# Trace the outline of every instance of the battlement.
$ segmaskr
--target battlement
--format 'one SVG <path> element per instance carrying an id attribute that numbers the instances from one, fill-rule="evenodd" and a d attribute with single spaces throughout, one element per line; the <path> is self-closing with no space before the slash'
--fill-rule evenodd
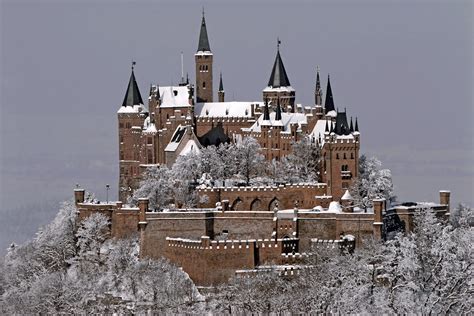
<path id="1" fill-rule="evenodd" d="M 167 237 L 166 239 L 168 247 L 180 248 L 198 250 L 215 250 L 238 249 L 262 248 L 279 249 L 280 252 L 291 251 L 297 247 L 298 242 L 298 238 L 274 239 L 251 239 L 229 240 L 210 240 L 208 236 L 202 236 L 200 240 L 181 238 L 173 238 Z"/>
<path id="2" fill-rule="evenodd" d="M 295 184 L 285 184 L 265 186 L 217 186 L 211 187 L 197 188 L 197 192 L 213 192 L 218 190 L 222 192 L 232 192 L 261 191 L 266 191 L 277 192 L 285 190 L 294 189 L 305 189 L 320 188 L 324 188 L 328 185 L 325 183 L 297 183 Z"/>

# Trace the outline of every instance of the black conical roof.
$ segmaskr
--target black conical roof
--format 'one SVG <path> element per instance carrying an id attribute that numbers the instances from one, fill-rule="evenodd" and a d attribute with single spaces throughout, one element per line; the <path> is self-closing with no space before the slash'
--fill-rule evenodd
<path id="1" fill-rule="evenodd" d="M 129 82 L 122 106 L 131 106 L 136 105 L 143 104 L 143 101 L 136 81 L 133 68 L 132 69 L 132 70 Z"/>
<path id="2" fill-rule="evenodd" d="M 222 77 L 222 73 L 220 73 L 220 79 L 219 86 L 219 90 L 218 90 L 219 92 L 224 91 Z"/>
<path id="3" fill-rule="evenodd" d="M 326 115 L 329 111 L 333 111 L 335 110 L 333 96 L 330 82 L 330 78 L 328 74 L 328 79 L 326 95 L 325 104 L 325 111 Z"/>
<path id="4" fill-rule="evenodd" d="M 198 48 L 197 51 L 211 51 L 210 48 L 207 32 L 206 24 L 204 15 L 204 11 L 203 13 L 201 25 L 199 40 Z"/>
<path id="5" fill-rule="evenodd" d="M 343 112 L 337 112 L 336 120 L 335 133 L 338 135 L 349 135 L 350 133 L 350 128 L 347 121 L 347 116 L 345 111 Z"/>
<path id="6" fill-rule="evenodd" d="M 291 85 L 289 80 L 284 66 L 280 55 L 279 51 L 278 49 L 275 61 L 273 67 L 271 75 L 269 80 L 268 85 L 269 86 L 276 88 L 281 87 L 287 87 Z"/>

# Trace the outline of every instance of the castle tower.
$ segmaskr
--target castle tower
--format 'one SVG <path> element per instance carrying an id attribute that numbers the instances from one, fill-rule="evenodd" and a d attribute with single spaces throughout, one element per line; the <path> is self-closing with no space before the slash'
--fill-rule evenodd
<path id="1" fill-rule="evenodd" d="M 218 102 L 224 102 L 225 98 L 225 93 L 223 85 L 222 77 L 222 73 L 220 73 L 220 78 L 218 94 Z"/>
<path id="2" fill-rule="evenodd" d="M 196 73 L 196 102 L 213 102 L 213 55 L 210 49 L 204 13 L 203 11 L 198 48 L 195 55 Z"/>
<path id="3" fill-rule="evenodd" d="M 280 98 L 282 107 L 285 112 L 295 112 L 295 90 L 292 88 L 289 80 L 282 60 L 280 55 L 279 48 L 281 42 L 278 39 L 277 46 L 277 54 L 274 63 L 269 81 L 267 87 L 263 91 L 263 100 L 267 99 L 270 100 L 272 107 L 276 107 L 277 99 Z"/>
<path id="4" fill-rule="evenodd" d="M 122 105 L 118 110 L 119 132 L 119 197 L 121 201 L 127 201 L 128 198 L 138 186 L 138 180 L 140 171 L 139 168 L 141 158 L 141 147 L 136 145 L 141 143 L 141 137 L 142 127 L 146 118 L 148 117 L 148 113 L 144 107 L 143 102 L 134 73 L 134 68 L 135 62 L 133 62 L 130 78 Z"/>

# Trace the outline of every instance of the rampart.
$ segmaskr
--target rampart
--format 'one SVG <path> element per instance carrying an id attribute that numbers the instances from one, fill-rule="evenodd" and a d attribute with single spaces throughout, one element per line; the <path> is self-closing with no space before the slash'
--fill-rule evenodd
<path id="1" fill-rule="evenodd" d="M 226 282 L 235 275 L 236 270 L 243 269 L 253 269 L 258 266 L 265 263 L 282 264 L 286 261 L 284 253 L 294 251 L 297 247 L 298 239 L 279 239 L 275 240 L 263 239 L 229 240 L 222 241 L 210 240 L 208 236 L 202 236 L 200 240 L 193 240 L 178 238 L 166 238 L 167 243 L 164 254 L 171 261 L 181 266 L 186 271 L 196 284 L 207 286 L 215 285 Z"/>
<path id="2" fill-rule="evenodd" d="M 217 187 L 198 188 L 197 192 L 199 196 L 199 200 L 207 202 L 201 203 L 200 207 L 214 207 L 217 202 L 228 201 L 230 210 L 270 211 L 273 211 L 276 201 L 281 209 L 293 208 L 296 202 L 302 208 L 312 208 L 318 205 L 327 208 L 333 197 L 326 195 L 326 183 L 320 183 L 313 184 L 305 183 L 299 184 L 292 184 L 273 186 Z"/>

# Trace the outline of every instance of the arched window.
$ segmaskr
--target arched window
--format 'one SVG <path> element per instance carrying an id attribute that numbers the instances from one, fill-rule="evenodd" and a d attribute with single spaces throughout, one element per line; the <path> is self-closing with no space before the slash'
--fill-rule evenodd
<path id="1" fill-rule="evenodd" d="M 336 159 L 339 159 L 339 155 L 340 154 L 336 153 Z"/>
<path id="2" fill-rule="evenodd" d="M 348 159 L 346 157 L 346 153 L 343 154 L 343 159 Z"/>
<path id="3" fill-rule="evenodd" d="M 204 89 L 206 86 L 206 82 L 204 80 L 202 86 Z"/>

